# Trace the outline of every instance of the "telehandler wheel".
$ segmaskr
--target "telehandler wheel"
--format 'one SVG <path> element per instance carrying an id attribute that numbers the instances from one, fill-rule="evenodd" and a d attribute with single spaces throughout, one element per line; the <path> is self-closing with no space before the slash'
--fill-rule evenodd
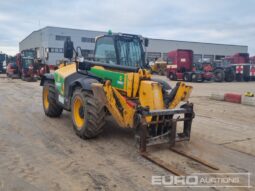
<path id="1" fill-rule="evenodd" d="M 75 131 L 78 136 L 84 139 L 89 138 L 93 138 L 99 135 L 102 131 L 105 124 L 105 117 L 106 113 L 105 108 L 97 103 L 96 99 L 93 95 L 92 93 L 84 91 L 81 89 L 77 89 L 73 94 L 71 104 L 72 117 L 73 125 Z"/>
<path id="2" fill-rule="evenodd" d="M 48 84 L 44 84 L 43 89 L 43 97 L 42 95 L 43 102 L 43 106 L 45 114 L 50 117 L 58 117 L 62 114 L 63 108 L 57 104 L 56 100 L 55 91 L 54 85 Z"/>

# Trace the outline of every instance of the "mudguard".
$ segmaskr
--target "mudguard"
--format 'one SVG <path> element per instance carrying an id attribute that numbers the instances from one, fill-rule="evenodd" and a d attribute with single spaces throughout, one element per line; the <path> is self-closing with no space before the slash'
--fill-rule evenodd
<path id="1" fill-rule="evenodd" d="M 92 91 L 91 83 L 98 83 L 98 80 L 90 76 L 87 76 L 83 74 L 77 73 L 75 73 L 69 76 L 65 79 L 65 89 L 64 93 L 65 97 L 71 97 L 73 92 L 75 89 L 75 88 L 79 87 L 85 90 Z"/>
<path id="2" fill-rule="evenodd" d="M 53 83 L 54 85 L 54 74 L 50 73 L 46 73 L 48 74 L 45 74 L 41 77 L 40 86 L 43 86 L 45 82 Z"/>

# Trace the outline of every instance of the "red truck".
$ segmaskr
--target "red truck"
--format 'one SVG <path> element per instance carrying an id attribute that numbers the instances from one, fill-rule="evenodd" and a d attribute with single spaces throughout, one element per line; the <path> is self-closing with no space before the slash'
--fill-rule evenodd
<path id="1" fill-rule="evenodd" d="M 204 67 L 203 65 L 199 66 L 193 64 L 193 51 L 191 50 L 182 49 L 178 49 L 168 53 L 167 58 L 168 65 L 167 66 L 167 77 L 171 80 L 183 80 L 189 82 L 193 81 L 194 82 L 201 82 L 205 80 L 210 80 L 213 76 L 212 72 L 210 70 L 207 65 Z"/>
<path id="2" fill-rule="evenodd" d="M 253 64 L 251 64 L 252 60 L 250 60 L 249 55 L 248 53 L 236 53 L 236 54 L 224 58 L 223 62 L 227 63 L 228 65 L 232 67 L 235 72 L 235 80 L 238 81 L 249 81 L 255 78 L 255 68 Z"/>
<path id="3" fill-rule="evenodd" d="M 40 59 L 35 59 L 35 51 L 33 50 L 26 50 L 19 53 L 16 56 L 16 65 L 17 63 L 19 77 L 23 80 L 31 81 L 35 81 L 46 73 L 49 73 L 49 66 L 41 63 Z"/>
<path id="4" fill-rule="evenodd" d="M 250 57 L 250 63 L 254 65 L 255 65 L 255 56 L 251 56 L 253 57 Z"/>

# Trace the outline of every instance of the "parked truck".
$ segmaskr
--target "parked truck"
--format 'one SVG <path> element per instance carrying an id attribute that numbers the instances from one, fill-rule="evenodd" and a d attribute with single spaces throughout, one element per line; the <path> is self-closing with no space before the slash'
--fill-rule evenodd
<path id="1" fill-rule="evenodd" d="M 49 66 L 45 64 L 42 63 L 40 59 L 36 59 L 35 56 L 35 51 L 33 50 L 25 50 L 16 55 L 16 65 L 17 63 L 19 77 L 23 80 L 30 81 L 35 81 L 39 78 L 43 76 L 45 73 L 49 73 Z"/>
<path id="2" fill-rule="evenodd" d="M 253 57 L 250 57 L 250 63 L 254 65 L 255 65 L 255 56 L 251 56 Z"/>
<path id="3" fill-rule="evenodd" d="M 209 71 L 204 70 L 203 66 L 201 68 L 196 65 L 193 64 L 193 52 L 192 50 L 182 49 L 178 49 L 168 53 L 167 58 L 167 62 L 169 63 L 167 66 L 167 77 L 171 80 L 183 80 L 189 82 L 201 82 L 205 80 L 210 80 L 213 76 L 211 72 Z"/>
<path id="4" fill-rule="evenodd" d="M 238 81 L 249 81 L 255 77 L 255 69 L 254 65 L 250 63 L 249 53 L 237 53 L 236 54 L 224 58 L 223 61 L 227 65 L 233 69 L 235 73 L 235 80 Z"/>
<path id="5" fill-rule="evenodd" d="M 6 61 L 7 55 L 3 53 L 0 53 L 0 73 L 5 73 L 6 71 Z"/>

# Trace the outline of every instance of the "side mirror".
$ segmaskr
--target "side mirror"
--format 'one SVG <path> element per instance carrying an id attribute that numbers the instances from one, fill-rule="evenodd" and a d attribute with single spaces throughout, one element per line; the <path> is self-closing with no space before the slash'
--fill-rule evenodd
<path id="1" fill-rule="evenodd" d="M 148 38 L 144 38 L 144 46 L 147 47 L 149 46 L 149 39 Z"/>
<path id="2" fill-rule="evenodd" d="M 73 43 L 71 40 L 67 39 L 64 43 L 64 57 L 70 59 L 70 61 L 73 57 L 73 52 L 74 48 Z"/>

